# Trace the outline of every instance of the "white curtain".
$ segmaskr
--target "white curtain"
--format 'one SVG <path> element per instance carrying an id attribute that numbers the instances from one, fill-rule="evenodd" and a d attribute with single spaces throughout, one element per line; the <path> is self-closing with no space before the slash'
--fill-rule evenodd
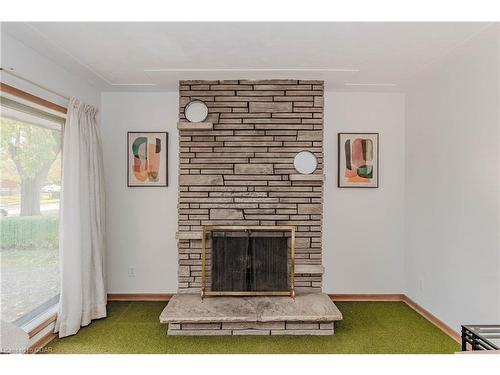
<path id="1" fill-rule="evenodd" d="M 60 338 L 74 334 L 83 326 L 90 324 L 91 320 L 106 317 L 106 299 L 104 265 L 105 246 L 104 237 L 104 190 L 102 152 L 98 125 L 96 120 L 97 108 L 80 102 L 77 98 L 71 98 L 69 103 L 63 138 L 62 181 L 59 239 L 61 280 L 61 288 L 59 308 L 55 329 Z"/>

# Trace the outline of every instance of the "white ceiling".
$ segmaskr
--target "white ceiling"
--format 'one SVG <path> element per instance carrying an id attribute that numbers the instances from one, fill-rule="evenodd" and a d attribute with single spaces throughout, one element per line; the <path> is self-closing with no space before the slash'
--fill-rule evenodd
<path id="1" fill-rule="evenodd" d="M 42 23 L 2 23 L 2 30 L 71 71 L 77 73 L 102 90 L 177 90 L 178 79 L 242 79 L 265 78 L 298 78 L 325 79 L 327 89 L 401 91 L 421 70 L 435 62 L 488 25 L 484 23 L 151 23 L 87 23 L 83 22 L 69 23 L 46 22 Z M 359 87 L 345 84 L 364 84 Z"/>

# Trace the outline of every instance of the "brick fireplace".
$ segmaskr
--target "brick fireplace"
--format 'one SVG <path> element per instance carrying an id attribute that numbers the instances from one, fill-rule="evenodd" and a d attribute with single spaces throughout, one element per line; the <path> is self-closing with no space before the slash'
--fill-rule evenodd
<path id="1" fill-rule="evenodd" d="M 179 83 L 179 190 L 178 213 L 178 294 L 162 313 L 161 322 L 169 324 L 168 334 L 333 334 L 333 321 L 341 319 L 341 314 L 327 296 L 321 293 L 323 268 L 322 263 L 323 166 L 323 118 L 324 88 L 323 81 L 313 80 L 190 80 Z M 298 298 L 282 297 L 210 297 L 200 303 L 200 291 L 202 284 L 202 225 L 222 226 L 293 226 L 295 230 L 295 255 L 293 279 Z M 203 123 L 189 123 L 184 116 L 185 106 L 192 100 L 202 100 L 209 108 L 208 118 Z M 313 174 L 300 174 L 294 169 L 293 161 L 296 154 L 305 150 L 311 152 L 317 157 L 318 165 Z M 206 236 L 206 272 L 208 290 L 211 286 L 212 236 Z M 246 311 L 246 316 L 231 316 L 231 307 L 239 312 Z M 261 315 L 270 308 L 268 317 Z M 273 311 L 278 314 L 273 321 Z"/>
<path id="2" fill-rule="evenodd" d="M 286 80 L 180 81 L 179 132 L 179 190 L 178 235 L 179 268 L 178 279 L 179 293 L 192 293 L 201 291 L 201 225 L 296 225 L 296 267 L 295 284 L 298 291 L 321 292 L 323 267 L 321 263 L 323 194 L 323 81 Z M 210 109 L 207 122 L 195 124 L 187 123 L 184 116 L 184 107 L 193 99 L 203 100 Z M 311 175 L 301 175 L 296 172 L 293 165 L 293 157 L 303 149 L 314 153 L 318 161 L 318 169 Z M 208 250 L 211 245 L 208 239 Z"/>

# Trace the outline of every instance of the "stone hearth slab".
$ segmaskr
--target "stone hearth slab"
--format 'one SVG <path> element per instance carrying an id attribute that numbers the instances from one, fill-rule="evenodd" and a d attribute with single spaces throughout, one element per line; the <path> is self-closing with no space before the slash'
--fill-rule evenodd
<path id="1" fill-rule="evenodd" d="M 310 294 L 298 294 L 294 300 L 289 297 L 207 297 L 202 301 L 199 294 L 178 294 L 173 297 L 160 315 L 160 323 L 202 323 L 243 322 L 278 322 L 282 321 L 293 322 L 330 322 L 342 320 L 342 314 L 328 296 L 322 293 L 312 293 Z"/>
<path id="2" fill-rule="evenodd" d="M 183 323 L 216 322 L 242 322 L 255 321 L 256 314 L 254 305 L 249 298 L 229 297 L 212 297 L 206 298 L 202 301 L 199 294 L 177 294 L 172 297 L 160 316 L 160 323 L 172 323 L 170 322 Z"/>
<path id="3" fill-rule="evenodd" d="M 259 303 L 259 321 L 265 322 L 274 321 L 297 321 L 306 322 L 310 321 L 317 322 L 333 321 L 342 320 L 342 314 L 331 300 L 328 295 L 321 293 L 313 293 L 309 294 L 297 295 L 296 300 L 286 297 L 272 298 L 274 297 L 264 297 Z"/>

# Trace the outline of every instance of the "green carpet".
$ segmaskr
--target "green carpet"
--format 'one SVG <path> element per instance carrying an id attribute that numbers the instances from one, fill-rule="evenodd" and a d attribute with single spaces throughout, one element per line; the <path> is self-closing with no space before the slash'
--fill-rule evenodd
<path id="1" fill-rule="evenodd" d="M 279 354 L 310 353 L 314 354 L 329 353 L 451 353 L 461 350 L 459 345 L 433 325 L 402 302 L 340 302 L 336 304 L 344 316 L 344 320 L 336 323 L 335 334 L 331 336 L 236 336 L 190 337 L 167 336 L 165 326 L 159 323 L 158 318 L 165 305 L 165 302 L 113 302 L 108 304 L 108 318 L 95 321 L 89 326 L 81 329 L 78 334 L 62 339 L 56 339 L 49 344 L 46 352 L 53 353 L 180 353 L 198 354 L 213 353 L 227 354 L 232 353 Z"/>

